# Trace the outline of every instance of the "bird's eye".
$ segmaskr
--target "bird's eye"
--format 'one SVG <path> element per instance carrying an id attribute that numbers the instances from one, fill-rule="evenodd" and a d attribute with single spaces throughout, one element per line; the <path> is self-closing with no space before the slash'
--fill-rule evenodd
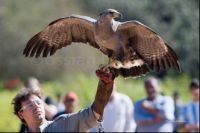
<path id="1" fill-rule="evenodd" d="M 110 10 L 109 14 L 113 14 L 115 12 L 111 12 Z"/>

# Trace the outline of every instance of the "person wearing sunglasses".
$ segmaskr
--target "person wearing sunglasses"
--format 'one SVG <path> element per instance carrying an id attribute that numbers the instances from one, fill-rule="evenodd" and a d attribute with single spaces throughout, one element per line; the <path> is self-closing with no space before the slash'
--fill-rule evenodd
<path id="1" fill-rule="evenodd" d="M 108 102 L 112 92 L 113 88 L 113 84 L 114 80 L 118 75 L 116 72 L 110 69 L 106 68 L 101 68 L 96 71 L 96 74 L 99 79 L 97 90 L 94 101 L 90 107 L 83 109 L 76 113 L 70 114 L 65 114 L 60 116 L 54 120 L 53 121 L 49 121 L 45 119 L 45 111 L 41 96 L 38 92 L 23 90 L 17 94 L 13 100 L 14 110 L 14 112 L 19 118 L 26 126 L 27 127 L 26 132 L 84 132 L 93 127 L 97 126 L 102 120 L 103 112 L 105 107 Z"/>

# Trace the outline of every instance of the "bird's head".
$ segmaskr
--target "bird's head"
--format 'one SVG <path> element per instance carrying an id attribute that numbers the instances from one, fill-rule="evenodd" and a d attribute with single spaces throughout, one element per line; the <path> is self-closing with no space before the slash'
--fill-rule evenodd
<path id="1" fill-rule="evenodd" d="M 114 9 L 108 9 L 104 11 L 99 14 L 100 17 L 106 17 L 112 19 L 117 19 L 117 18 L 121 19 L 122 18 L 122 14 L 116 10 Z"/>

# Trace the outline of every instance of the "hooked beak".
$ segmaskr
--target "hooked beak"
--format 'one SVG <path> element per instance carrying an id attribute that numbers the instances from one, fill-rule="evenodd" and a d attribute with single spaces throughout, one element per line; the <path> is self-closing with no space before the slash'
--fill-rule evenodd
<path id="1" fill-rule="evenodd" d="M 112 18 L 119 20 L 123 18 L 122 14 L 118 12 L 116 14 L 115 12 L 113 16 L 115 16 Z"/>

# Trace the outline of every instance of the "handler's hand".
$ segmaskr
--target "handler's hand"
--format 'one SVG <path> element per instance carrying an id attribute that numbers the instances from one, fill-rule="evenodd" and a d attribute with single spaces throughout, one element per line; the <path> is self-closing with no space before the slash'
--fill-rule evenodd
<path id="1" fill-rule="evenodd" d="M 110 83 L 114 81 L 115 77 L 119 76 L 118 75 L 116 71 L 117 70 L 115 70 L 111 68 L 107 68 L 103 67 L 101 68 L 97 70 L 96 69 L 96 74 L 98 78 L 99 76 L 99 79 L 106 83 Z"/>

